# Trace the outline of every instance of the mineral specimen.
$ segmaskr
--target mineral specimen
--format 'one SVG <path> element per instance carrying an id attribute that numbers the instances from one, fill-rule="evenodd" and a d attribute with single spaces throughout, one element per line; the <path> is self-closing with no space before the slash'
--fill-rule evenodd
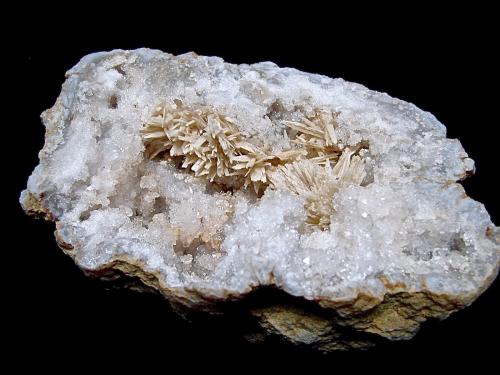
<path id="1" fill-rule="evenodd" d="M 87 274 L 132 276 L 164 295 L 178 309 L 220 311 L 259 288 L 272 287 L 291 297 L 287 301 L 248 306 L 248 314 L 268 334 L 276 334 L 292 342 L 326 350 L 367 346 L 383 337 L 392 340 L 411 338 L 427 318 L 441 319 L 472 302 L 495 279 L 500 263 L 500 229 L 492 224 L 484 206 L 468 198 L 458 181 L 473 173 L 474 165 L 457 140 L 446 139 L 445 128 L 431 115 L 410 104 L 355 84 L 265 63 L 236 66 L 217 58 L 188 54 L 177 56 L 143 48 L 135 51 L 116 51 L 88 55 L 69 71 L 56 105 L 41 115 L 46 128 L 46 141 L 37 166 L 19 200 L 26 212 L 56 221 L 56 242 Z"/>

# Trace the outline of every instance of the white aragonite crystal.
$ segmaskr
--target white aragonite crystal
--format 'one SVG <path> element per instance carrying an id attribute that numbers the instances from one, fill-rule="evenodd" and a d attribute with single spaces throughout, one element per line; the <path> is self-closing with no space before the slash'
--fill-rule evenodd
<path id="1" fill-rule="evenodd" d="M 251 65 L 231 65 L 218 58 L 188 54 L 175 56 L 152 49 L 90 54 L 69 71 L 56 105 L 41 115 L 47 131 L 39 163 L 19 199 L 25 211 L 55 221 L 57 243 L 85 272 L 99 276 L 114 273 L 139 278 L 144 284 L 161 292 L 174 305 L 188 309 L 218 310 L 257 289 L 268 285 L 292 297 L 286 303 L 269 301 L 248 311 L 267 333 L 277 334 L 292 342 L 329 350 L 366 346 L 380 338 L 410 339 L 427 318 L 441 319 L 472 302 L 495 279 L 500 261 L 500 229 L 493 225 L 483 205 L 468 198 L 458 181 L 473 173 L 474 165 L 457 140 L 447 139 L 445 128 L 435 117 L 413 105 L 353 83 L 280 67 L 268 62 Z"/>

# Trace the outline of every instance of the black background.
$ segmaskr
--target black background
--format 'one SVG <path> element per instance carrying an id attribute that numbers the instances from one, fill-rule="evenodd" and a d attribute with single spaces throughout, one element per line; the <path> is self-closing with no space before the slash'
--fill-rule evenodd
<path id="1" fill-rule="evenodd" d="M 276 344 L 263 346 L 249 344 L 235 332 L 222 330 L 217 325 L 188 323 L 171 313 L 161 297 L 111 289 L 104 283 L 89 279 L 58 249 L 53 238 L 53 224 L 26 218 L 16 201 L 37 161 L 37 153 L 43 145 L 44 130 L 39 118 L 40 113 L 54 104 L 64 80 L 64 73 L 88 53 L 117 48 L 130 49 L 145 46 L 177 54 L 192 51 L 204 55 L 217 55 L 232 63 L 250 63 L 269 60 L 281 65 L 348 80 L 411 102 L 432 113 L 447 126 L 449 138 L 458 138 L 476 163 L 477 174 L 463 183 L 470 197 L 484 203 L 495 223 L 500 224 L 497 177 L 498 173 L 498 94 L 491 90 L 498 85 L 498 28 L 492 11 L 480 9 L 451 9 L 445 12 L 406 12 L 388 21 L 373 17 L 361 20 L 356 13 L 322 12 L 317 9 L 299 9 L 293 16 L 260 12 L 249 22 L 242 19 L 243 9 L 230 16 L 206 16 L 202 22 L 184 15 L 174 21 L 171 16 L 152 12 L 135 16 L 148 21 L 139 26 L 132 15 L 120 18 L 112 24 L 92 14 L 78 22 L 67 15 L 56 20 L 29 24 L 29 33 L 15 42 L 14 75 L 22 84 L 15 87 L 9 104 L 15 114 L 15 136 L 3 141 L 17 153 L 8 184 L 9 225 L 5 235 L 16 234 L 16 241 L 7 249 L 14 259 L 5 266 L 15 274 L 4 287 L 12 300 L 7 309 L 11 315 L 3 328 L 14 334 L 3 336 L 11 352 L 22 355 L 24 360 L 18 365 L 46 363 L 56 365 L 64 359 L 81 368 L 86 360 L 143 365 L 179 361 L 189 367 L 200 365 L 215 369 L 235 360 L 247 367 L 277 365 L 327 365 L 331 372 L 343 363 L 354 369 L 368 365 L 374 370 L 393 367 L 398 363 L 435 367 L 434 359 L 443 366 L 494 363 L 498 354 L 500 284 L 498 280 L 470 307 L 453 315 L 445 321 L 427 323 L 413 340 L 379 347 L 365 352 L 320 354 Z M 87 34 L 73 32 L 76 27 L 82 27 Z"/>

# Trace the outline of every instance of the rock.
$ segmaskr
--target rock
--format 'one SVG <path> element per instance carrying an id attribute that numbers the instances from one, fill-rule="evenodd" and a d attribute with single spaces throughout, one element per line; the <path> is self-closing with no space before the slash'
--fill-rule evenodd
<path id="1" fill-rule="evenodd" d="M 39 162 L 19 200 L 27 213 L 56 221 L 56 242 L 87 274 L 105 278 L 131 276 L 164 295 L 180 311 L 220 312 L 262 287 L 274 288 L 291 297 L 288 302 L 249 306 L 242 304 L 268 334 L 277 335 L 293 343 L 328 351 L 364 347 L 383 339 L 396 340 L 411 338 L 428 318 L 442 319 L 473 302 L 496 278 L 500 262 L 500 229 L 493 225 L 483 205 L 468 198 L 458 181 L 473 173 L 474 164 L 457 140 L 446 139 L 446 129 L 435 117 L 413 105 L 356 84 L 265 63 L 239 66 L 225 63 L 222 59 L 188 54 L 176 56 L 152 50 L 142 50 L 89 54 L 69 71 L 56 105 L 42 114 L 47 134 Z"/>

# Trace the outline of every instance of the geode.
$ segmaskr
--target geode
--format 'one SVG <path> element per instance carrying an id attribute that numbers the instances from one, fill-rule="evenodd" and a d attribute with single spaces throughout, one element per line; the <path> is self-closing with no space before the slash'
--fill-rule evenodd
<path id="1" fill-rule="evenodd" d="M 488 287 L 498 273 L 500 261 L 500 228 L 493 225 L 483 205 L 467 197 L 458 181 L 473 173 L 474 164 L 457 140 L 446 139 L 446 129 L 435 117 L 411 104 L 346 81 L 275 66 L 269 62 L 247 65 L 231 65 L 216 57 L 202 57 L 193 53 L 177 56 L 147 49 L 89 54 L 70 70 L 55 105 L 41 115 L 47 131 L 39 162 L 19 200 L 26 212 L 56 222 L 56 242 L 86 273 L 100 277 L 131 277 L 165 296 L 178 310 L 189 311 L 225 312 L 230 305 L 243 309 L 268 334 L 323 350 L 362 347 L 383 339 L 410 339 L 427 319 L 441 319 L 471 303 Z M 273 288 L 290 297 L 255 305 L 238 303 L 260 288 Z"/>

